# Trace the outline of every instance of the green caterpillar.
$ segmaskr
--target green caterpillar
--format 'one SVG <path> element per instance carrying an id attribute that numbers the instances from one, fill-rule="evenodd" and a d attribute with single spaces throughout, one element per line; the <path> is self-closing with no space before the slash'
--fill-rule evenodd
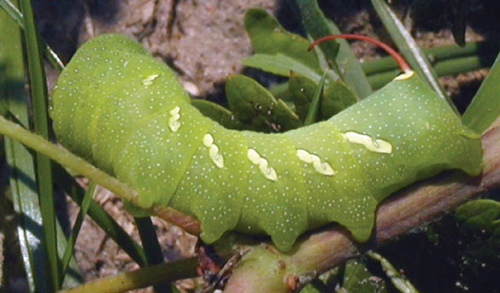
<path id="1" fill-rule="evenodd" d="M 137 42 L 119 35 L 103 35 L 89 41 L 80 48 L 59 78 L 52 95 L 54 128 L 60 143 L 137 190 L 140 194 L 139 205 L 143 208 L 159 205 L 169 206 L 197 217 L 201 222 L 202 240 L 209 244 L 220 238 L 224 232 L 234 230 L 248 234 L 267 233 L 279 249 L 287 251 L 302 232 L 334 221 L 344 225 L 357 241 L 366 241 L 371 234 L 377 204 L 393 192 L 417 180 L 431 176 L 446 169 L 460 169 L 475 176 L 481 169 L 481 143 L 477 136 L 465 127 L 447 105 L 412 72 L 405 73 L 371 96 L 326 121 L 280 134 L 269 134 L 229 130 L 202 115 L 190 103 L 190 99 L 167 66 L 151 57 Z"/>

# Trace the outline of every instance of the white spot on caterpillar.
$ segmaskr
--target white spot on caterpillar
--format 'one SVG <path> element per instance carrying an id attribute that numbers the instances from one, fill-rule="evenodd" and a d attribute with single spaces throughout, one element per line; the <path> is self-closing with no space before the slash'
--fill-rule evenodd
<path id="1" fill-rule="evenodd" d="M 414 75 L 414 71 L 410 70 L 408 70 L 394 78 L 394 80 L 405 80 L 410 78 Z"/>
<path id="2" fill-rule="evenodd" d="M 172 132 L 177 132 L 181 126 L 180 119 L 180 107 L 176 106 L 175 108 L 170 111 L 171 116 L 168 123 L 169 127 L 170 128 Z"/>
<path id="3" fill-rule="evenodd" d="M 173 115 L 181 113 L 180 112 L 180 108 L 181 107 L 177 106 L 171 110 L 170 113 L 171 114 Z"/>
<path id="4" fill-rule="evenodd" d="M 319 173 L 323 175 L 329 176 L 333 176 L 336 173 L 332 168 L 329 163 L 321 161 L 320 157 L 316 155 L 312 154 L 305 150 L 299 149 L 297 149 L 296 156 L 302 161 L 308 164 L 312 163 L 315 170 Z"/>
<path id="5" fill-rule="evenodd" d="M 258 152 L 253 149 L 248 149 L 247 156 L 252 163 L 255 164 L 259 164 L 260 154 L 259 156 Z"/>
<path id="6" fill-rule="evenodd" d="M 223 156 L 219 153 L 219 148 L 214 143 L 214 139 L 212 135 L 210 134 L 206 134 L 203 139 L 203 143 L 208 149 L 209 147 L 209 156 L 213 163 L 219 168 L 223 168 L 224 166 L 224 160 Z"/>
<path id="7" fill-rule="evenodd" d="M 214 144 L 213 143 L 210 147 L 209 151 L 209 155 L 211 159 L 218 168 L 223 168 L 224 166 L 224 162 L 223 157 L 220 153 L 219 155 L 219 150 L 217 146 Z"/>
<path id="8" fill-rule="evenodd" d="M 159 77 L 159 74 L 155 74 L 151 75 L 142 80 L 143 85 L 147 87 L 148 86 L 152 85 L 154 80 Z"/>
<path id="9" fill-rule="evenodd" d="M 206 134 L 203 139 L 203 143 L 206 147 L 210 147 L 213 143 L 214 140 L 212 135 L 208 134 Z"/>
<path id="10" fill-rule="evenodd" d="M 392 145 L 388 142 L 384 140 L 380 139 L 373 140 L 370 136 L 361 134 L 354 132 L 347 132 L 343 135 L 349 142 L 363 145 L 366 148 L 370 151 L 378 153 L 383 153 L 388 154 L 392 153 Z"/>
<path id="11" fill-rule="evenodd" d="M 310 153 L 305 150 L 299 149 L 298 148 L 296 155 L 297 153 L 297 157 L 302 161 L 309 164 L 313 162 L 312 158 Z"/>
<path id="12" fill-rule="evenodd" d="M 250 148 L 249 150 L 248 148 L 247 156 L 250 161 L 254 164 L 259 166 L 259 169 L 262 174 L 268 179 L 272 181 L 277 181 L 277 178 L 278 179 L 276 170 L 272 167 L 267 166 L 269 165 L 268 161 L 264 158 L 261 158 L 260 154 L 255 150 Z"/>

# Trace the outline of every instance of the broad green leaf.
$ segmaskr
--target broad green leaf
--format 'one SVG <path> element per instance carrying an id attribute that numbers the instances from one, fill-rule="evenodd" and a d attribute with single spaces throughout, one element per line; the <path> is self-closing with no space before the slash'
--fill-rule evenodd
<path id="1" fill-rule="evenodd" d="M 268 88 L 269 92 L 277 99 L 281 99 L 286 102 L 289 107 L 294 108 L 293 102 L 289 88 L 288 81 L 285 82 L 271 85 Z"/>
<path id="2" fill-rule="evenodd" d="M 323 119 L 327 119 L 356 103 L 356 96 L 354 92 L 348 87 L 346 83 L 341 80 L 334 81 L 330 81 L 326 86 L 322 101 L 321 111 Z"/>
<path id="3" fill-rule="evenodd" d="M 310 103 L 315 90 L 317 87 L 318 83 L 311 79 L 303 75 L 291 71 L 289 82 L 288 84 L 292 99 L 295 105 L 297 114 L 303 122 L 307 114 Z"/>
<path id="4" fill-rule="evenodd" d="M 457 219 L 462 222 L 463 227 L 474 230 L 482 231 L 486 231 L 500 236 L 500 202 L 488 199 L 479 199 L 470 201 L 460 206 L 456 209 L 454 214 Z"/>
<path id="5" fill-rule="evenodd" d="M 346 263 L 342 285 L 345 290 L 350 293 L 370 293 L 374 292 L 381 293 L 388 292 L 386 282 L 382 278 L 374 276 L 368 269 L 365 262 L 357 260 L 352 260 Z"/>
<path id="6" fill-rule="evenodd" d="M 289 109 L 283 101 L 275 99 L 266 89 L 251 78 L 241 75 L 233 75 L 228 78 L 225 88 L 230 110 L 243 122 L 247 122 L 259 130 L 269 132 L 284 131 L 297 128 L 303 126 L 297 115 Z"/>
<path id="7" fill-rule="evenodd" d="M 488 75 L 481 85 L 478 91 L 474 97 L 471 103 L 465 112 L 462 118 L 463 123 L 476 132 L 483 133 L 500 114 L 500 53 L 490 70 Z"/>
<path id="8" fill-rule="evenodd" d="M 192 103 L 202 114 L 208 117 L 217 122 L 223 126 L 230 129 L 241 130 L 246 128 L 242 122 L 236 118 L 234 114 L 227 109 L 215 103 L 209 101 L 198 99 L 193 99 Z"/>
<path id="9" fill-rule="evenodd" d="M 310 68 L 294 59 L 284 55 L 280 54 L 273 55 L 265 54 L 255 54 L 240 60 L 243 65 L 260 69 L 264 71 L 283 76 L 289 76 L 291 71 L 304 75 L 318 82 L 321 78 L 321 74 L 319 74 Z"/>
<path id="10" fill-rule="evenodd" d="M 351 260 L 342 265 L 323 274 L 317 279 L 313 281 L 302 289 L 300 293 L 324 293 L 328 292 L 355 293 L 384 293 L 388 292 L 387 285 L 385 280 L 372 274 L 368 269 L 365 261 L 355 259 L 357 260 Z"/>
<path id="11" fill-rule="evenodd" d="M 336 292 L 335 290 L 339 288 L 339 278 L 344 269 L 345 264 L 336 267 L 322 274 L 316 279 L 313 280 L 303 288 L 300 292 L 303 293 L 319 293 L 332 292 Z"/>
<path id="12" fill-rule="evenodd" d="M 467 202 L 456 209 L 454 214 L 464 231 L 464 234 L 471 236 L 471 239 L 467 245 L 467 255 L 477 260 L 483 261 L 487 263 L 498 259 L 498 252 L 500 248 L 500 202 L 488 199 L 478 199 Z"/>
<path id="13" fill-rule="evenodd" d="M 358 60 L 345 40 L 331 41 L 320 43 L 319 48 L 329 65 L 341 78 L 345 83 L 349 85 L 360 99 L 369 95 L 372 91 L 364 73 Z M 299 9 L 302 23 L 308 34 L 312 39 L 316 39 L 333 34 L 339 34 L 340 31 L 333 22 L 325 18 L 324 14 L 320 9 L 316 0 L 294 0 L 293 2 Z"/>
<path id="14" fill-rule="evenodd" d="M 285 30 L 274 17 L 267 13 L 264 9 L 258 8 L 252 8 L 246 11 L 245 20 L 245 27 L 250 37 L 254 51 L 258 54 L 264 54 L 273 55 L 280 54 L 291 58 L 303 64 L 319 74 L 322 72 L 317 55 L 313 52 L 308 52 L 309 41 L 299 35 L 291 33 Z"/>
<path id="15" fill-rule="evenodd" d="M 337 80 L 327 79 L 321 100 L 320 111 L 321 119 L 325 120 L 346 108 L 356 103 L 356 96 L 348 86 L 342 80 Z M 318 83 L 305 76 L 293 73 L 290 75 L 289 89 L 297 110 L 297 113 L 302 120 L 305 119 L 310 102 Z"/>

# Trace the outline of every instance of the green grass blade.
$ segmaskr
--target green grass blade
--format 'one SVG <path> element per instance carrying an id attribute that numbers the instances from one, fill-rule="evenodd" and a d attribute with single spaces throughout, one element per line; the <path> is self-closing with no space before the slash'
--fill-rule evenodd
<path id="1" fill-rule="evenodd" d="M 400 51 L 414 70 L 436 91 L 441 98 L 445 100 L 456 113 L 459 113 L 454 105 L 439 82 L 437 77 L 429 62 L 424 54 L 410 34 L 405 28 L 403 24 L 389 7 L 385 0 L 371 0 L 374 7 L 382 22 Z"/>
<path id="2" fill-rule="evenodd" d="M 142 218 L 135 218 L 140 237 L 145 251 L 148 262 L 148 265 L 158 265 L 164 262 L 164 259 L 161 247 L 158 241 L 157 235 L 153 224 L 150 217 L 146 217 Z M 168 293 L 172 292 L 172 286 L 167 282 L 161 282 L 154 285 L 155 291 L 159 293 L 161 292 Z"/>
<path id="3" fill-rule="evenodd" d="M 135 218 L 136 223 L 142 243 L 146 253 L 146 257 L 149 264 L 158 264 L 162 263 L 164 259 L 163 256 L 160 244 L 159 244 L 155 229 L 150 217 L 144 217 L 142 218 Z"/>
<path id="4" fill-rule="evenodd" d="M 481 133 L 487 129 L 490 125 L 500 114 L 500 53 L 490 70 L 488 75 L 481 85 L 478 91 L 474 97 L 471 103 L 465 112 L 462 118 L 463 123 L 476 132 Z"/>
<path id="5" fill-rule="evenodd" d="M 45 245 L 41 231 L 42 222 L 36 185 L 36 176 L 34 170 L 33 156 L 20 144 L 8 138 L 4 139 L 7 164 L 10 168 L 10 176 L 9 181 L 11 189 L 14 209 L 18 215 L 18 238 L 30 292 L 47 292 L 48 287 L 46 281 L 44 266 L 36 265 L 45 262 Z M 0 11 L 0 47 L 2 71 L 0 73 L 3 83 L 0 87 L 0 92 L 5 99 L 5 105 L 13 116 L 17 117 L 19 122 L 26 126 L 28 125 L 28 110 L 25 101 L 27 94 L 24 89 L 24 70 L 20 29 L 4 11 Z"/>
<path id="6" fill-rule="evenodd" d="M 316 122 L 317 122 L 318 118 L 320 99 L 322 95 L 325 81 L 329 71 L 325 71 L 320 81 L 319 82 L 315 92 L 312 98 L 308 113 L 305 119 L 304 124 L 305 126 L 310 125 Z"/>
<path id="7" fill-rule="evenodd" d="M 8 0 L 0 0 L 0 5 L 17 24 L 24 30 L 24 25 L 23 18 L 22 14 L 13 3 Z M 39 38 L 42 47 L 45 55 L 49 61 L 58 71 L 62 71 L 64 67 L 63 63 L 59 57 L 50 47 L 43 39 Z"/>
<path id="8" fill-rule="evenodd" d="M 379 261 L 384 271 L 390 279 L 392 283 L 400 292 L 409 293 L 417 293 L 419 292 L 405 276 L 398 270 L 386 259 L 381 255 L 372 251 L 368 251 L 367 254 L 372 259 Z"/>
<path id="9" fill-rule="evenodd" d="M 88 209 L 88 214 L 96 224 L 104 230 L 108 236 L 112 239 L 137 263 L 141 266 L 145 266 L 147 262 L 145 253 L 141 246 L 126 233 L 106 211 L 93 200 L 91 200 Z M 85 193 L 81 187 L 75 183 L 73 178 L 68 173 L 68 172 L 59 165 L 55 164 L 54 167 L 54 176 L 56 179 L 56 184 L 80 206 L 83 206 L 84 195 Z"/>
<path id="10" fill-rule="evenodd" d="M 64 254 L 62 258 L 62 271 L 61 275 L 62 277 L 60 283 L 61 285 L 67 272 L 68 267 L 74 250 L 74 246 L 76 242 L 79 233 L 85 216 L 92 201 L 93 195 L 95 191 L 96 185 L 92 181 L 88 189 L 85 193 L 84 197 L 81 204 L 81 208 L 77 216 L 76 220 L 65 248 Z"/>
<path id="11" fill-rule="evenodd" d="M 40 228 L 42 224 L 41 214 L 39 208 L 38 194 L 34 185 L 35 181 L 35 177 L 34 166 L 31 155 L 22 145 L 10 139 L 5 138 L 5 146 L 7 162 L 11 169 L 10 182 L 14 208 L 18 215 L 18 237 L 23 261 L 29 286 L 30 292 L 47 292 L 46 278 L 44 266 L 36 265 L 44 262 L 46 258 L 44 249 L 45 243 L 41 240 L 44 236 L 40 233 Z"/>
<path id="12" fill-rule="evenodd" d="M 69 264 L 68 264 L 66 276 L 63 275 L 64 280 L 61 284 L 61 288 L 69 288 L 74 287 L 80 285 L 84 282 L 80 269 L 74 256 L 71 255 L 69 260 Z M 65 250 L 67 246 L 67 242 L 66 237 L 59 223 L 56 227 L 56 231 L 58 236 L 57 239 L 58 243 L 57 244 L 57 249 L 59 258 L 63 258 Z"/>
<path id="13" fill-rule="evenodd" d="M 47 139 L 49 138 L 48 116 L 47 109 L 48 93 L 43 62 L 32 6 L 30 0 L 20 0 L 20 6 L 21 10 L 24 15 L 25 39 L 28 68 L 34 116 L 34 126 L 35 132 Z M 46 263 L 49 282 L 49 290 L 52 291 L 59 289 L 60 271 L 60 263 L 57 250 L 56 215 L 54 204 L 54 195 L 52 181 L 52 171 L 50 159 L 45 156 L 40 154 L 36 154 L 36 170 L 38 181 L 38 188 L 40 200 L 40 207 L 42 214 L 43 228 L 46 245 L 47 259 Z"/>
<path id="14" fill-rule="evenodd" d="M 369 95 L 372 91 L 370 86 L 358 60 L 350 48 L 349 44 L 344 40 L 323 42 L 319 47 L 328 63 L 331 67 L 341 78 L 344 82 L 348 84 L 360 99 Z M 320 9 L 316 0 L 293 0 L 294 4 L 298 7 L 302 21 L 304 27 L 311 38 L 316 39 L 333 34 L 339 34 L 340 31 L 331 20 L 326 19 L 323 13 Z"/>

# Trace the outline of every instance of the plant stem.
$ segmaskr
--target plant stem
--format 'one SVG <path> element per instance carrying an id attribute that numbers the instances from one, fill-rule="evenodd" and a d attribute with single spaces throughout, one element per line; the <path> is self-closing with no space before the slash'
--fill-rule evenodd
<path id="1" fill-rule="evenodd" d="M 476 70 L 487 67 L 493 63 L 494 56 L 474 56 L 470 56 L 460 57 L 453 59 L 446 59 L 442 61 L 438 62 L 434 65 L 434 69 L 436 73 L 439 77 L 448 75 L 461 73 Z M 369 75 L 368 74 L 368 79 L 371 85 L 374 89 L 378 89 L 382 87 L 398 75 L 399 69 L 394 66 L 396 69 L 379 72 Z"/>
<path id="2" fill-rule="evenodd" d="M 20 142 L 26 146 L 48 157 L 78 174 L 84 176 L 102 186 L 119 195 L 124 199 L 129 201 L 134 204 L 138 205 L 138 196 L 137 192 L 115 178 L 100 170 L 84 160 L 65 149 L 49 142 L 41 137 L 30 132 L 18 125 L 7 120 L 0 116 L 0 133 Z M 195 218 L 168 207 L 158 206 L 154 206 L 149 208 L 153 213 L 169 222 L 182 228 L 193 235 L 199 235 L 201 231 L 199 221 Z"/>
<path id="3" fill-rule="evenodd" d="M 260 244 L 249 247 L 251 251 L 246 254 L 235 269 L 225 289 L 224 293 L 247 293 L 266 292 L 283 293 L 296 290 L 309 281 L 323 272 L 361 254 L 368 249 L 378 246 L 419 226 L 424 225 L 450 211 L 462 203 L 488 190 L 492 190 L 500 186 L 500 173 L 498 169 L 500 162 L 500 119 L 497 119 L 494 127 L 482 137 L 484 152 L 484 168 L 481 176 L 467 178 L 461 173 L 451 172 L 413 185 L 397 193 L 378 208 L 376 218 L 375 232 L 370 243 L 360 245 L 353 240 L 345 229 L 337 225 L 312 234 L 302 238 L 300 242 L 296 243 L 289 253 L 282 253 L 269 244 L 264 245 Z M 295 284 L 293 288 L 289 284 Z"/>
<path id="4" fill-rule="evenodd" d="M 473 56 L 481 60 L 485 60 L 482 62 L 485 68 L 491 64 L 489 56 L 495 56 L 500 48 L 500 44 L 489 41 L 481 41 L 477 42 L 468 42 L 465 47 L 460 47 L 457 45 L 449 45 L 423 49 L 424 53 L 432 63 L 434 66 L 444 61 L 450 61 L 458 59 L 462 57 L 471 57 Z M 395 70 L 397 69 L 397 63 L 390 57 L 383 57 L 378 59 L 362 63 L 362 67 L 366 75 L 372 75 L 383 72 Z M 459 72 L 454 72 L 450 74 L 458 73 Z"/>
<path id="5" fill-rule="evenodd" d="M 87 283 L 77 287 L 59 292 L 60 293 L 117 293 L 146 287 L 161 281 L 170 282 L 181 279 L 196 277 L 197 258 L 191 258 L 169 263 L 165 263 L 158 265 L 147 267 L 136 271 L 121 273 L 111 277 L 97 280 L 96 281 Z"/>

